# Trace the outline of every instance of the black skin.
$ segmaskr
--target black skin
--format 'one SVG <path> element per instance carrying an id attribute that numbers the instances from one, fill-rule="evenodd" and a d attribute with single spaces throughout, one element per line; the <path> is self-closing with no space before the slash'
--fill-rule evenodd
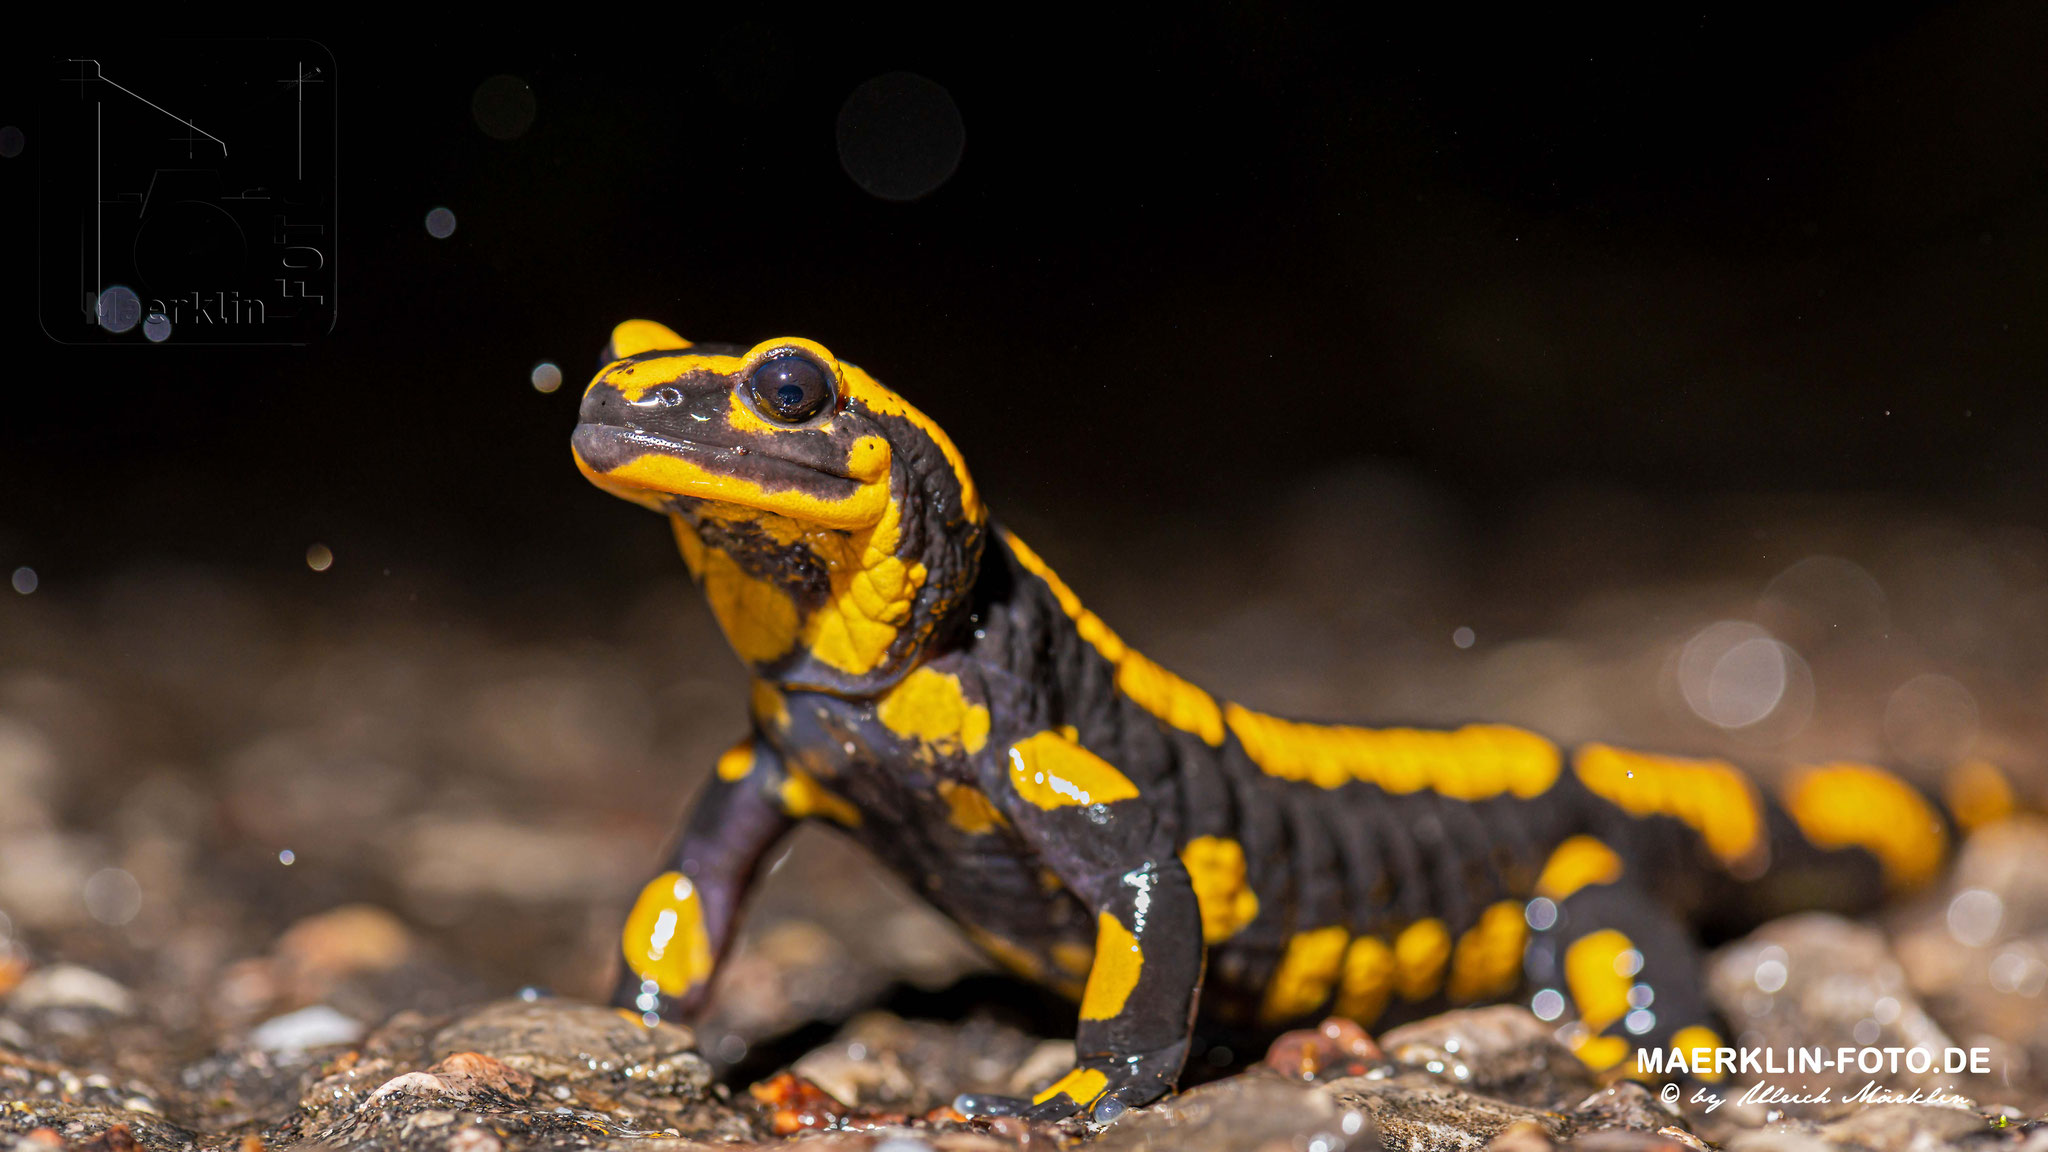
<path id="1" fill-rule="evenodd" d="M 1786 900 L 1759 902 L 1757 886 L 1732 882 L 1689 828 L 1668 817 L 1633 818 L 1586 791 L 1567 770 L 1543 795 L 1463 802 L 1427 791 L 1397 796 L 1362 781 L 1327 789 L 1263 774 L 1232 733 L 1219 748 L 1156 718 L 1118 690 L 1116 669 L 1082 636 L 1050 587 L 1024 565 L 996 527 L 959 521 L 959 484 L 940 455 L 899 420 L 895 493 L 917 507 L 951 510 L 954 520 L 919 523 L 905 538 L 944 575 L 948 595 L 923 605 L 883 679 L 822 690 L 757 666 L 756 673 L 782 689 L 787 721 L 754 717 L 754 769 L 741 780 L 713 779 L 698 796 L 663 870 L 680 870 L 697 884 L 713 955 L 722 957 L 760 862 L 797 821 L 784 809 L 783 783 L 796 768 L 860 813 L 849 832 L 939 909 L 1048 981 L 1076 986 L 1084 974 L 1060 968 L 1060 957 L 1093 952 L 1098 915 L 1108 914 L 1133 935 L 1145 958 L 1135 986 L 1113 1017 L 1079 1024 L 1078 1066 L 1102 1073 L 1104 1088 L 1095 1099 L 962 1098 L 967 1110 L 1056 1119 L 1084 1110 L 1100 1121 L 1174 1090 L 1198 1014 L 1232 1028 L 1278 1026 L 1257 1010 L 1292 935 L 1329 924 L 1387 939 L 1422 917 L 1440 918 L 1456 940 L 1491 902 L 1528 899 L 1548 853 L 1572 835 L 1597 835 L 1626 862 L 1623 881 L 1581 889 L 1529 938 L 1524 971 L 1530 986 L 1558 986 L 1560 957 L 1572 941 L 1603 926 L 1625 930 L 1645 957 L 1640 980 L 1654 988 L 1657 1024 L 1631 1044 L 1665 1045 L 1680 1028 L 1712 1021 L 1699 997 L 1698 952 L 1686 920 L 1740 924 L 1740 910 L 1782 912 L 1824 889 L 1832 907 L 1869 905 L 1882 893 L 1876 860 L 1859 850 L 1822 852 L 1807 845 L 1781 811 L 1767 812 L 1776 874 L 1827 875 L 1827 885 L 1792 886 Z M 1070 726 L 1078 743 L 1129 778 L 1139 795 L 1106 803 L 1039 808 L 1011 784 L 1010 745 Z M 919 664 L 955 676 L 968 700 L 988 707 L 992 727 L 980 752 L 938 748 L 893 733 L 875 714 L 884 693 Z M 1197 836 L 1229 836 L 1242 844 L 1259 915 L 1227 941 L 1205 948 L 1198 904 L 1179 850 Z M 626 972 L 619 981 L 618 1004 L 670 1018 L 701 1008 L 709 980 L 673 1000 Z M 950 822 L 944 781 L 976 787 L 1003 815 L 991 831 L 965 832 Z M 799 589 L 800 562 L 760 557 L 758 574 Z M 670 504 L 713 540 L 721 528 L 694 499 L 677 496 Z M 1441 995 L 1393 1005 L 1392 1014 L 1413 1017 L 1446 1007 Z M 602 386 L 593 386 L 584 419 L 604 418 Z"/>

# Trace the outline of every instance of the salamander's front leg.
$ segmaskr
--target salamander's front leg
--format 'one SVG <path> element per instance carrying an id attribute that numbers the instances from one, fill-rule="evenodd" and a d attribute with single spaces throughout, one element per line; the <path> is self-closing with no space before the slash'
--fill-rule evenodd
<path id="1" fill-rule="evenodd" d="M 622 942 L 624 965 L 613 999 L 619 1006 L 673 1020 L 702 1007 L 713 971 L 730 942 L 738 907 L 753 881 L 763 856 L 795 825 L 779 794 L 784 777 L 779 756 L 766 744 L 752 739 L 740 742 L 721 757 L 714 775 L 694 801 L 666 870 L 643 888 L 625 924 Z"/>
<path id="2" fill-rule="evenodd" d="M 1157 817 L 1171 806 L 1144 795 L 1115 769 L 1062 734 L 1045 731 L 1009 749 L 1012 783 L 1025 804 L 1012 807 L 1040 847 L 1040 855 L 1097 917 L 1094 957 L 1081 1001 L 1076 1067 L 1027 1103 L 1001 1098 L 963 1098 L 963 1111 L 1021 1111 L 1032 1119 L 1054 1120 L 1083 1111 L 1100 1122 L 1173 1091 L 1187 1054 L 1204 962 L 1200 910 L 1186 869 L 1174 850 L 1172 830 Z"/>

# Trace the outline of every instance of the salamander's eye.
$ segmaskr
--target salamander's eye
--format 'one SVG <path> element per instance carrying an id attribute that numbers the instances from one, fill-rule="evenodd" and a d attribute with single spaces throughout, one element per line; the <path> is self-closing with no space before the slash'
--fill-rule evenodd
<path id="1" fill-rule="evenodd" d="M 832 378 L 821 366 L 803 355 L 792 353 L 766 360 L 756 367 L 748 381 L 754 400 L 765 413 L 782 422 L 797 423 L 810 419 L 834 400 Z"/>

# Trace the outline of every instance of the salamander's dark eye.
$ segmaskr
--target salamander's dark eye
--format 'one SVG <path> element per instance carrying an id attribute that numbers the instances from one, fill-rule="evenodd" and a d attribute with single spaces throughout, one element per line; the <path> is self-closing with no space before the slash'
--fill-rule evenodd
<path id="1" fill-rule="evenodd" d="M 764 361 L 754 371 L 748 382 L 755 401 L 764 412 L 782 422 L 797 423 L 807 420 L 825 408 L 834 398 L 832 380 L 823 368 L 804 355 L 788 354 Z"/>

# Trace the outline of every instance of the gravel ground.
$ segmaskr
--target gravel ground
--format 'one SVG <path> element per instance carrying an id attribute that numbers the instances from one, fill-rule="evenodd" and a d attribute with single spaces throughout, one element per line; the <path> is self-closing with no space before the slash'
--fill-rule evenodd
<path id="1" fill-rule="evenodd" d="M 353 573 L 342 554 L 326 572 L 235 573 L 144 563 L 118 577 L 43 584 L 0 603 L 0 1152 L 324 1145 L 457 1151 L 766 1141 L 885 1150 L 1045 1147 L 1088 1136 L 1082 1127 L 960 1121 L 945 1105 L 960 1090 L 1030 1091 L 1064 1070 L 1071 1010 L 994 974 L 951 928 L 829 832 L 803 831 L 760 890 L 709 1017 L 690 1028 L 643 1029 L 599 1008 L 620 916 L 693 787 L 743 724 L 745 681 L 681 573 L 641 589 L 588 584 L 472 599 L 459 573 Z M 2048 535 L 1839 498 L 1665 505 L 1633 497 L 1574 492 L 1479 519 L 1412 481 L 1362 470 L 1332 475 L 1268 509 L 1096 531 L 1015 524 L 1117 629 L 1164 663 L 1225 694 L 1298 716 L 1433 722 L 1495 717 L 1570 740 L 1597 736 L 1773 767 L 1809 756 L 1873 757 L 1927 777 L 1958 756 L 1987 756 L 2042 795 L 2048 691 Z M 1975 837 L 1945 889 L 1865 923 L 1816 916 L 1776 922 L 1716 953 L 1708 990 L 1747 1043 L 1987 1045 L 1992 1076 L 1885 1082 L 1960 1094 L 1960 1107 L 1746 1104 L 1666 1106 L 1641 1085 L 1596 1083 L 1519 1007 L 1462 1011 L 1371 1037 L 1338 1028 L 1286 1038 L 1268 1053 L 1209 1053 L 1195 1091 L 1122 1118 L 1095 1138 L 1112 1148 L 1637 1147 L 1722 1143 L 1734 1148 L 2048 1146 L 2032 1125 L 2048 1103 L 2048 832 L 2020 824 Z"/>

